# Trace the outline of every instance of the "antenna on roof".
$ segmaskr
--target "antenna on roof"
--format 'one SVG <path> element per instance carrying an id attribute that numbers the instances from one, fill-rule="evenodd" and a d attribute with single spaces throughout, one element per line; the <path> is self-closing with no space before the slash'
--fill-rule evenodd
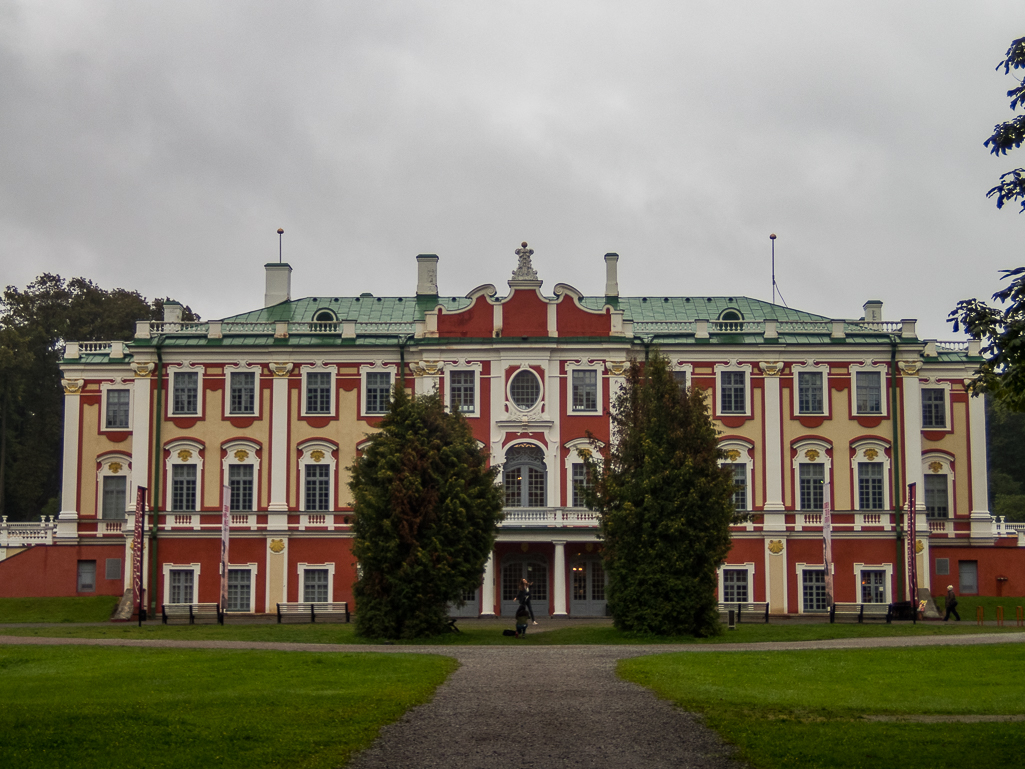
<path id="1" fill-rule="evenodd" d="M 775 260 L 774 251 L 775 241 L 777 237 L 774 233 L 771 233 L 769 237 L 771 244 L 772 265 L 771 268 L 772 292 L 772 304 L 776 304 L 776 299 L 777 293 L 784 306 L 788 306 L 778 288 L 775 276 Z"/>
<path id="2" fill-rule="evenodd" d="M 279 263 L 282 263 L 282 238 L 284 231 L 281 227 L 277 231 L 279 238 Z"/>

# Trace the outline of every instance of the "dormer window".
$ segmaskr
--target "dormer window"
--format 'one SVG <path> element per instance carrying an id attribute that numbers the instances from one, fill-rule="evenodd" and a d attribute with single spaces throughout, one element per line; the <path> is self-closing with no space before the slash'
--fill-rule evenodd
<path id="1" fill-rule="evenodd" d="M 743 331 L 743 316 L 738 310 L 732 309 L 726 309 L 719 316 L 717 326 L 718 330 L 723 331 Z"/>

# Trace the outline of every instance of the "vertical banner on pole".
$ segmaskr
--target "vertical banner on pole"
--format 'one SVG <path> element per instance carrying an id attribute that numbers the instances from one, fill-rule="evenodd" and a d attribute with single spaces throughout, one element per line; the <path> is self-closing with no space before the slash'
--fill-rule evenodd
<path id="1" fill-rule="evenodd" d="M 834 601 L 832 564 L 833 560 L 831 538 L 831 484 L 827 480 L 824 484 L 823 495 L 823 513 L 822 518 L 824 574 L 827 608 L 831 608 Z"/>
<path id="2" fill-rule="evenodd" d="M 226 610 L 228 599 L 228 571 L 229 549 L 230 515 L 230 487 L 226 484 L 223 488 L 221 541 L 220 586 L 220 608 L 222 612 Z"/>
<path id="3" fill-rule="evenodd" d="M 143 543 L 145 500 L 147 491 L 146 487 L 138 486 L 137 490 L 132 550 L 132 574 L 133 596 L 133 607 L 137 613 L 141 622 L 143 607 L 142 587 L 143 571 Z"/>
<path id="4" fill-rule="evenodd" d="M 913 612 L 917 611 L 918 596 L 917 589 L 917 558 L 916 547 L 917 543 L 916 520 L 916 483 L 908 484 L 907 503 L 907 524 L 906 528 L 907 550 L 907 574 L 908 598 L 911 602 Z"/>

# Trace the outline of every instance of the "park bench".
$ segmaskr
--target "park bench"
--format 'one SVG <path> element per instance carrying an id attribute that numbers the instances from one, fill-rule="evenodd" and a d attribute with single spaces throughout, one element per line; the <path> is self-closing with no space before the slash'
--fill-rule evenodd
<path id="1" fill-rule="evenodd" d="M 297 622 L 339 621 L 350 622 L 350 615 L 347 602 L 285 602 L 276 604 L 278 624 L 290 621 Z"/>
<path id="2" fill-rule="evenodd" d="M 729 610 L 734 610 L 736 623 L 740 623 L 743 615 L 753 616 L 756 620 L 763 619 L 766 624 L 769 620 L 769 606 L 768 602 L 750 602 L 744 603 L 731 602 L 727 603 L 718 603 L 718 609 L 719 613 L 724 616 L 728 616 Z"/>
<path id="3" fill-rule="evenodd" d="M 180 621 L 191 625 L 200 622 L 214 622 L 224 625 L 224 615 L 217 603 L 191 603 L 189 604 L 162 604 L 162 618 L 163 624 L 173 624 Z"/>
<path id="4" fill-rule="evenodd" d="M 854 603 L 834 602 L 830 610 L 830 623 L 836 622 L 837 618 L 856 619 L 858 623 L 862 623 L 866 619 L 879 619 L 884 620 L 889 624 L 892 620 L 892 610 L 890 604 L 878 603 Z"/>

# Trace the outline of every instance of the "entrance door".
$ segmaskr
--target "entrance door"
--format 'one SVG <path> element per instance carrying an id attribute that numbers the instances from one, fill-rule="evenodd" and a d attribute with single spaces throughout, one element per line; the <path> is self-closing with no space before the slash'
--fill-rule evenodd
<path id="1" fill-rule="evenodd" d="M 455 618 L 476 618 L 480 616 L 479 597 L 480 588 L 476 588 L 469 591 L 465 591 L 461 597 L 465 604 L 461 607 L 455 604 L 450 604 L 448 608 L 448 616 Z"/>
<path id="2" fill-rule="evenodd" d="M 500 610 L 503 617 L 513 617 L 518 606 L 516 596 L 520 588 L 521 580 L 525 578 L 532 583 L 530 590 L 531 596 L 531 605 L 534 611 L 535 617 L 548 615 L 548 595 L 549 597 L 547 559 L 537 553 L 521 556 L 512 556 L 503 560 Z"/>
<path id="3" fill-rule="evenodd" d="M 977 561 L 959 561 L 959 589 L 960 594 L 975 595 L 979 594 L 978 593 Z"/>
<path id="4" fill-rule="evenodd" d="M 606 616 L 606 608 L 605 591 L 607 582 L 601 558 L 596 556 L 585 558 L 579 558 L 573 561 L 570 571 L 570 616 Z"/>

